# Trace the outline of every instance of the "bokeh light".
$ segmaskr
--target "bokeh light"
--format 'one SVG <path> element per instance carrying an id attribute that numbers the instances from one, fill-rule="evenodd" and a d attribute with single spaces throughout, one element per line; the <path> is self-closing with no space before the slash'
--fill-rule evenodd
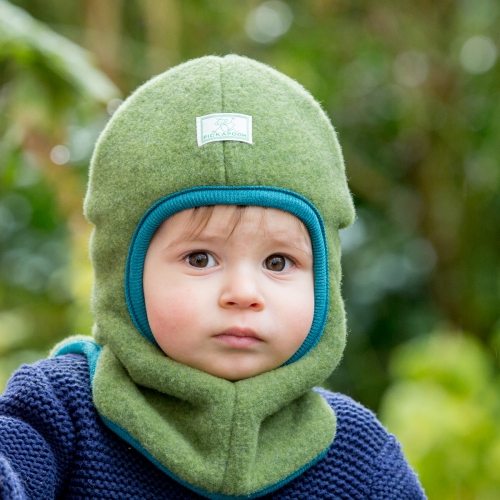
<path id="1" fill-rule="evenodd" d="M 270 0 L 262 4 L 248 14 L 246 22 L 246 32 L 251 39 L 257 42 L 265 44 L 271 43 L 275 41 L 289 30 L 292 24 L 293 18 L 293 14 L 291 9 L 287 3 L 277 0 Z"/>
<path id="2" fill-rule="evenodd" d="M 496 62 L 498 54 L 496 45 L 491 38 L 482 35 L 478 35 L 468 39 L 462 46 L 460 54 L 460 61 L 464 69 L 471 74 L 479 74 L 484 73 L 490 70 Z"/>
<path id="3" fill-rule="evenodd" d="M 70 159 L 70 151 L 66 146 L 62 145 L 57 145 L 51 150 L 50 154 L 50 158 L 52 162 L 58 165 L 63 165 L 67 163 Z"/>

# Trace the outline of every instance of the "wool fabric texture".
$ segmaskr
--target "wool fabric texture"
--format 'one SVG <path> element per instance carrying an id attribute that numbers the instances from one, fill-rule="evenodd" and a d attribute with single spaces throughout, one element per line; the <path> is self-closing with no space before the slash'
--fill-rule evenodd
<path id="1" fill-rule="evenodd" d="M 95 274 L 92 302 L 95 323 L 92 337 L 102 347 L 92 384 L 94 402 L 100 415 L 111 428 L 178 481 L 214 499 L 262 495 L 281 486 L 314 464 L 327 451 L 335 436 L 336 418 L 333 409 L 312 389 L 330 375 L 340 360 L 345 342 L 345 317 L 340 291 L 340 247 L 337 230 L 351 223 L 355 213 L 346 181 L 343 159 L 334 129 L 319 105 L 301 85 L 268 66 L 246 58 L 232 55 L 224 57 L 204 57 L 178 66 L 152 79 L 130 96 L 116 112 L 99 139 L 92 160 L 84 213 L 95 226 L 91 241 L 91 257 Z M 239 204 L 237 192 L 266 189 L 301 197 L 314 206 L 324 222 L 323 238 L 328 257 L 324 273 L 315 273 L 315 286 L 318 296 L 330 297 L 325 306 L 326 325 L 317 334 L 313 348 L 297 361 L 246 380 L 231 383 L 173 361 L 139 331 L 130 314 L 124 289 L 128 253 L 138 224 L 152 206 L 187 189 L 208 190 L 218 187 L 233 191 L 234 203 Z M 220 140 L 198 147 L 196 118 L 215 113 L 238 113 L 253 117 L 253 143 Z M 261 204 L 257 195 L 253 204 Z"/>
<path id="2" fill-rule="evenodd" d="M 203 499 L 200 495 L 181 485 L 155 467 L 137 451 L 104 426 L 95 409 L 88 381 L 89 377 L 87 362 L 84 356 L 71 354 L 25 366 L 15 373 L 0 401 L 0 500 L 46 500 L 55 498 L 104 500 Z M 326 456 L 318 463 L 278 490 L 262 497 L 263 500 L 292 500 L 296 499 L 337 500 L 421 500 L 425 497 L 413 472 L 406 462 L 394 437 L 386 432 L 372 413 L 345 396 L 320 390 L 321 395 L 335 411 L 338 421 L 336 437 Z"/>

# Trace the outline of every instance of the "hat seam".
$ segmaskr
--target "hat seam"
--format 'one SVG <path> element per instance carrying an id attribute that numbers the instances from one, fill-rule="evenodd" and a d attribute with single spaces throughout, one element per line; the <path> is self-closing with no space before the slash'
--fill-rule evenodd
<path id="1" fill-rule="evenodd" d="M 219 80 L 220 84 L 221 104 L 221 112 L 225 112 L 224 93 L 222 78 L 222 60 L 219 60 Z M 222 154 L 223 158 L 224 178 L 224 185 L 228 184 L 227 166 L 226 159 L 226 151 L 225 153 L 226 145 L 226 141 L 222 141 Z"/>

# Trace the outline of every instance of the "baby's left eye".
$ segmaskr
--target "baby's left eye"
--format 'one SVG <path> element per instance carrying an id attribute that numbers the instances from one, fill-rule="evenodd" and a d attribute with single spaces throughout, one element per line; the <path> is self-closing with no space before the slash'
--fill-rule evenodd
<path id="1" fill-rule="evenodd" d="M 275 254 L 266 258 L 262 266 L 269 270 L 279 272 L 288 270 L 292 265 L 292 261 L 288 258 L 282 255 Z"/>

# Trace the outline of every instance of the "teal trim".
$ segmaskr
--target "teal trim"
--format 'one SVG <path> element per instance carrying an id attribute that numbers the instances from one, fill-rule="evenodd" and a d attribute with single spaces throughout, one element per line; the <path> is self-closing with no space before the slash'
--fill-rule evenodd
<path id="1" fill-rule="evenodd" d="M 84 354 L 87 358 L 89 365 L 91 385 L 92 384 L 99 356 L 102 350 L 101 346 L 94 342 L 89 340 L 81 340 L 73 342 L 64 345 L 54 353 L 53 357 L 55 357 L 67 354 Z"/>
<path id="2" fill-rule="evenodd" d="M 127 306 L 131 317 L 139 332 L 153 344 L 157 345 L 148 323 L 143 290 L 143 276 L 144 262 L 149 244 L 156 230 L 164 220 L 178 212 L 199 206 L 216 205 L 244 205 L 268 207 L 284 210 L 298 217 L 308 228 L 311 239 L 314 259 L 315 301 L 315 309 L 311 330 L 299 349 L 285 364 L 289 364 L 301 358 L 314 348 L 321 337 L 327 320 L 329 297 L 328 257 L 325 230 L 322 218 L 319 212 L 311 202 L 299 194 L 289 190 L 271 187 L 253 186 L 203 186 L 188 189 L 175 193 L 160 200 L 150 207 L 139 222 L 131 241 L 127 261 L 125 279 L 125 291 Z"/>
<path id="3" fill-rule="evenodd" d="M 182 480 L 160 462 L 143 447 L 141 443 L 131 436 L 127 431 L 117 424 L 106 418 L 100 415 L 103 422 L 110 430 L 119 436 L 125 441 L 132 446 L 163 472 L 171 478 L 185 487 L 203 496 L 212 500 L 235 500 L 254 499 L 275 491 L 293 480 L 322 459 L 328 453 L 329 447 L 314 459 L 293 473 L 278 482 L 250 494 L 234 496 L 208 492 L 192 485 Z"/>

